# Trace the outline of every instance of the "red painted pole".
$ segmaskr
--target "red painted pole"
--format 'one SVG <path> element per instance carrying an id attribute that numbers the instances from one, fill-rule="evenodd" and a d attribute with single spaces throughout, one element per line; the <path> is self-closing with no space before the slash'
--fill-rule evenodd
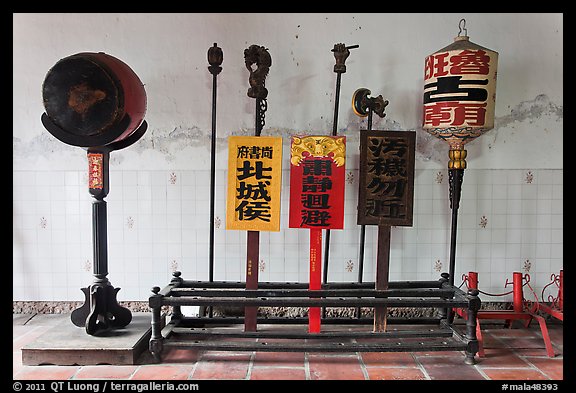
<path id="1" fill-rule="evenodd" d="M 310 266 L 309 289 L 312 290 L 321 290 L 321 267 L 320 262 L 322 258 L 322 229 L 316 228 L 310 228 Z M 321 307 L 309 307 L 309 333 L 319 333 L 321 324 Z"/>
<path id="2" fill-rule="evenodd" d="M 469 272 L 468 277 L 468 288 L 471 289 L 478 289 L 478 273 L 476 272 Z"/>
<path id="3" fill-rule="evenodd" d="M 563 270 L 560 270 L 559 286 L 558 305 L 560 310 L 563 311 Z"/>
<path id="4" fill-rule="evenodd" d="M 522 272 L 513 272 L 513 306 L 514 312 L 519 313 L 523 313 L 523 297 L 522 276 Z"/>

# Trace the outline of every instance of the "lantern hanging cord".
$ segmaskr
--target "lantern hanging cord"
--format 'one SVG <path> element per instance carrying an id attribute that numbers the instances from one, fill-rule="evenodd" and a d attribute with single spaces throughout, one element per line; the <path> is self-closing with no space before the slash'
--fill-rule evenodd
<path id="1" fill-rule="evenodd" d="M 459 23 L 459 30 L 458 35 L 459 37 L 464 29 L 464 36 L 467 36 L 466 21 L 464 18 L 462 18 Z"/>

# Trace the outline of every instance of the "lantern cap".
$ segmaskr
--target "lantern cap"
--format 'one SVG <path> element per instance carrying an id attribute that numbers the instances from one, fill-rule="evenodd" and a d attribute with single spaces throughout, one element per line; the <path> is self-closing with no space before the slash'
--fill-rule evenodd
<path id="1" fill-rule="evenodd" d="M 488 48 L 482 46 L 470 41 L 469 36 L 457 36 L 451 44 L 440 49 L 433 53 L 434 54 L 451 51 L 470 50 L 481 50 L 498 54 L 498 52 Z"/>

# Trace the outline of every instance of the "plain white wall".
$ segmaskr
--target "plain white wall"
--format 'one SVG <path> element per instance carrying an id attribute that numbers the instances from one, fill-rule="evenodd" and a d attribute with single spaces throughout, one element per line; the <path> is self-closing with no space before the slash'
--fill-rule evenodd
<path id="1" fill-rule="evenodd" d="M 427 55 L 451 43 L 459 31 L 459 20 L 464 17 L 470 41 L 499 52 L 495 129 L 467 145 L 469 168 L 562 168 L 563 84 L 563 14 L 498 13 L 493 14 L 327 13 L 276 13 L 95 14 L 14 14 L 13 76 L 14 102 L 13 106 L 14 168 L 48 170 L 83 166 L 86 158 L 80 149 L 67 146 L 56 140 L 44 129 L 39 120 L 42 113 L 41 86 L 47 71 L 61 58 L 83 51 L 102 51 L 117 57 L 129 64 L 145 84 L 148 98 L 148 131 L 136 146 L 113 154 L 113 165 L 118 168 L 189 169 L 205 165 L 209 160 L 211 124 L 211 75 L 207 69 L 207 50 L 215 41 L 224 51 L 223 71 L 218 77 L 218 168 L 226 168 L 226 137 L 232 134 L 252 133 L 254 126 L 254 100 L 247 97 L 248 73 L 244 65 L 243 50 L 253 43 L 267 47 L 272 57 L 272 66 L 266 83 L 269 93 L 264 134 L 285 135 L 304 132 L 329 133 L 332 129 L 336 75 L 333 71 L 334 57 L 330 51 L 335 43 L 359 44 L 347 60 L 347 71 L 342 77 L 338 128 L 353 144 L 364 121 L 352 113 L 350 102 L 354 91 L 361 87 L 369 88 L 374 96 L 380 94 L 390 101 L 384 120 L 375 116 L 374 128 L 420 130 L 424 61 Z M 421 132 L 418 139 L 418 168 L 446 168 L 448 145 Z"/>

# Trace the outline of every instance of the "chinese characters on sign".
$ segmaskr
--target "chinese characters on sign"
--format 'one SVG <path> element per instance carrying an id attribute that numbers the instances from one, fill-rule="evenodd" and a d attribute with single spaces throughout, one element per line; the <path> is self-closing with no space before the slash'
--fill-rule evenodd
<path id="1" fill-rule="evenodd" d="M 99 153 L 87 153 L 89 167 L 88 174 L 88 184 L 90 189 L 103 189 L 103 154 Z"/>
<path id="2" fill-rule="evenodd" d="M 254 137 L 230 136 L 229 143 L 227 214 L 226 229 L 258 231 L 280 231 L 280 207 L 282 148 L 282 139 L 278 137 Z"/>
<path id="3" fill-rule="evenodd" d="M 454 135 L 464 143 L 478 136 L 485 130 L 493 129 L 495 100 L 496 71 L 498 58 L 497 53 L 468 41 L 466 37 L 457 37 L 457 42 L 427 57 L 425 61 L 423 128 L 436 133 L 438 137 L 453 139 Z"/>
<path id="4" fill-rule="evenodd" d="M 306 137 L 292 137 L 291 150 L 290 194 L 290 205 L 289 228 L 343 229 L 343 225 L 345 165 L 345 137 L 317 136 L 310 136 Z"/>
<path id="5" fill-rule="evenodd" d="M 359 182 L 358 225 L 412 226 L 413 214 L 414 166 L 415 154 L 415 131 L 380 131 L 361 131 L 360 152 L 360 177 Z"/>

